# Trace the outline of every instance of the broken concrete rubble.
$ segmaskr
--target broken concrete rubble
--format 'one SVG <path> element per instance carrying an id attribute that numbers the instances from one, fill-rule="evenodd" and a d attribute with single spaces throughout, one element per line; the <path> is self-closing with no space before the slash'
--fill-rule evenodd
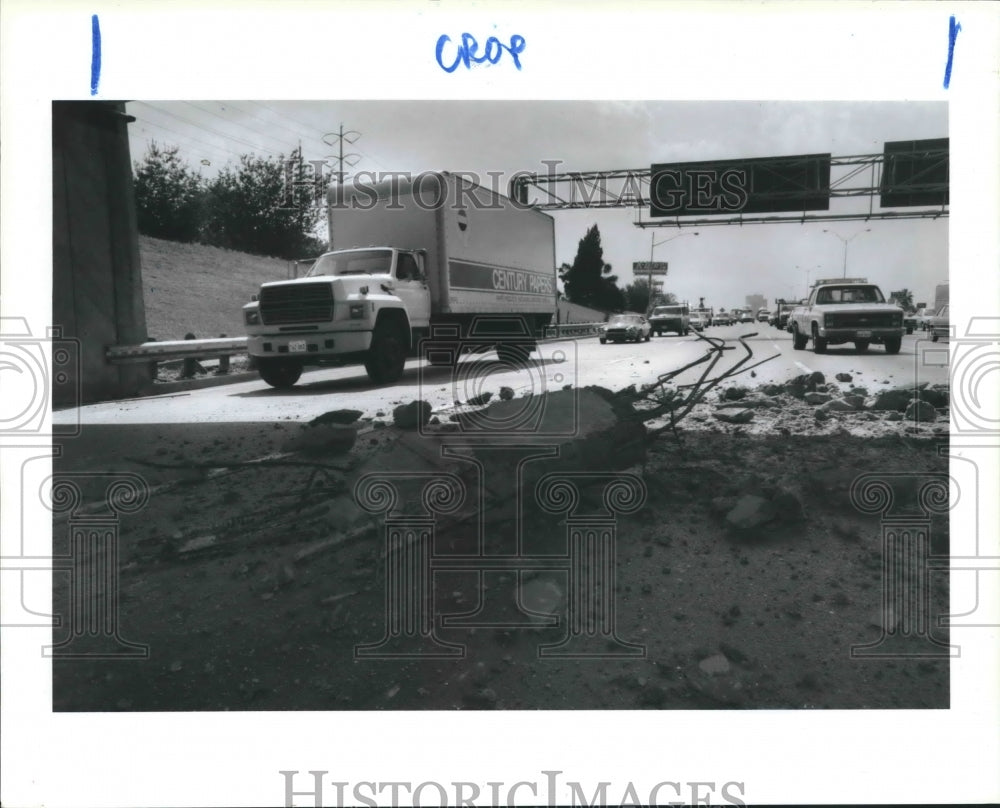
<path id="1" fill-rule="evenodd" d="M 926 401 L 915 398 L 910 401 L 905 410 L 904 418 L 909 421 L 926 422 L 931 422 L 935 421 L 937 417 L 937 413 L 933 405 Z"/>
<path id="2" fill-rule="evenodd" d="M 715 418 L 726 423 L 741 424 L 749 423 L 754 417 L 754 413 L 752 409 L 740 408 L 742 409 L 716 411 Z"/>
<path id="3" fill-rule="evenodd" d="M 415 429 L 428 423 L 431 415 L 431 405 L 425 401 L 412 401 L 408 404 L 396 406 L 393 411 L 393 417 L 395 425 L 402 429 Z"/>

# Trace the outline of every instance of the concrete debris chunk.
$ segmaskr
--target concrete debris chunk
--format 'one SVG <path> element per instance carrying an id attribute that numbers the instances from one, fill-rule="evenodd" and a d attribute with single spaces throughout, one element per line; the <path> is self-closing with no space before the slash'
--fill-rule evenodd
<path id="1" fill-rule="evenodd" d="M 754 413 L 752 409 L 743 408 L 734 410 L 725 410 L 714 412 L 715 418 L 726 423 L 741 424 L 748 423 L 754 419 Z"/>
<path id="2" fill-rule="evenodd" d="M 308 426 L 314 427 L 326 424 L 332 424 L 347 425 L 355 422 L 363 415 L 362 411 L 349 409 L 338 409 L 320 415 L 308 422 Z"/>
<path id="3" fill-rule="evenodd" d="M 726 523 L 732 528 L 739 531 L 750 531 L 774 519 L 777 514 L 775 507 L 771 502 L 763 497 L 755 495 L 743 495 L 725 517 Z"/>
<path id="4" fill-rule="evenodd" d="M 937 417 L 937 413 L 933 405 L 926 401 L 919 399 L 913 399 L 908 405 L 905 411 L 904 418 L 909 421 L 926 422 L 931 422 L 935 421 Z"/>
<path id="5" fill-rule="evenodd" d="M 401 429 L 415 429 L 428 423 L 431 415 L 431 405 L 425 401 L 412 401 L 408 404 L 400 405 L 394 408 L 393 413 L 394 424 Z"/>
<path id="6" fill-rule="evenodd" d="M 913 390 L 904 388 L 895 388 L 880 392 L 875 397 L 872 409 L 880 411 L 893 411 L 904 412 L 913 396 Z"/>
<path id="7" fill-rule="evenodd" d="M 803 397 L 806 403 L 814 405 L 823 404 L 832 400 L 833 396 L 826 392 L 806 392 Z"/>

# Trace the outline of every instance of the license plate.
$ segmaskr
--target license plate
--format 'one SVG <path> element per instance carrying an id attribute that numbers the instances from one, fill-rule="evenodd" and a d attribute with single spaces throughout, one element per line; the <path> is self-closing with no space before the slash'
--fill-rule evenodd
<path id="1" fill-rule="evenodd" d="M 294 341 L 289 341 L 289 352 L 307 352 L 307 345 L 306 341 L 302 340 L 298 340 Z"/>
<path id="2" fill-rule="evenodd" d="M 856 336 L 860 338 L 870 338 L 873 332 L 866 330 L 856 331 Z"/>

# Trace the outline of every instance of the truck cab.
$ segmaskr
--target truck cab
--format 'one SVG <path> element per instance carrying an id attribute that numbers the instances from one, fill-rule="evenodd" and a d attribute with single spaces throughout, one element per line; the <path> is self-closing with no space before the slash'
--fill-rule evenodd
<path id="1" fill-rule="evenodd" d="M 896 304 L 887 302 L 879 287 L 863 278 L 843 278 L 817 281 L 806 303 L 792 311 L 789 316 L 789 328 L 793 337 L 793 347 L 797 350 L 804 350 L 808 341 L 812 339 L 815 353 L 824 353 L 829 345 L 853 342 L 858 352 L 865 352 L 872 343 L 883 344 L 887 353 L 894 354 L 899 352 L 904 331 L 903 312 Z"/>
<path id="2" fill-rule="evenodd" d="M 248 337 L 248 353 L 255 358 L 262 378 L 276 388 L 294 385 L 306 364 L 344 363 L 377 351 L 380 357 L 368 356 L 365 367 L 377 382 L 392 382 L 401 375 L 405 357 L 415 344 L 414 334 L 426 329 L 430 319 L 430 296 L 424 271 L 424 255 L 420 252 L 380 247 L 332 251 L 321 255 L 304 278 L 264 283 L 253 301 L 244 306 L 244 320 Z"/>

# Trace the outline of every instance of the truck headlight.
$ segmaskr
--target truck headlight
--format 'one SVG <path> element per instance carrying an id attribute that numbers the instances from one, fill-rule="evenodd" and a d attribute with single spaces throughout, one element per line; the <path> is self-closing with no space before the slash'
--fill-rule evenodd
<path id="1" fill-rule="evenodd" d="M 260 323 L 260 316 L 258 310 L 249 310 L 245 312 L 245 325 L 256 325 Z"/>
<path id="2" fill-rule="evenodd" d="M 351 302 L 349 305 L 349 315 L 350 319 L 363 319 L 364 317 L 365 304 L 362 302 Z"/>

